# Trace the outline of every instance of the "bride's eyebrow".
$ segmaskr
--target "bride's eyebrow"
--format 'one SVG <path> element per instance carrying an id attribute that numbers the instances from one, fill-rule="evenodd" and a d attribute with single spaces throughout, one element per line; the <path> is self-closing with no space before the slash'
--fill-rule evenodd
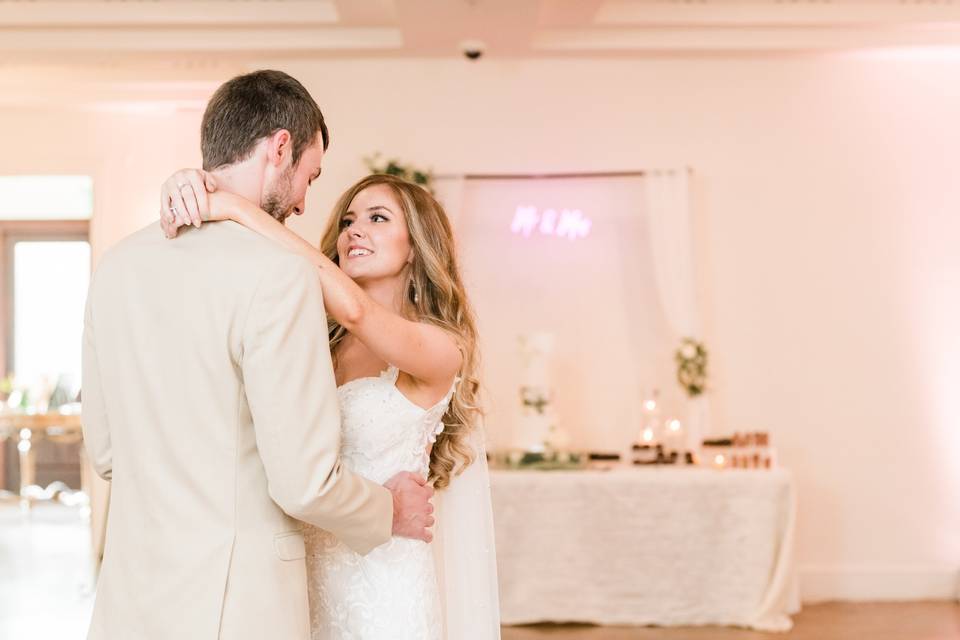
<path id="1" fill-rule="evenodd" d="M 384 211 L 388 213 L 393 214 L 393 212 L 387 207 L 382 205 L 379 205 L 368 208 L 367 211 L 370 213 L 378 211 Z"/>

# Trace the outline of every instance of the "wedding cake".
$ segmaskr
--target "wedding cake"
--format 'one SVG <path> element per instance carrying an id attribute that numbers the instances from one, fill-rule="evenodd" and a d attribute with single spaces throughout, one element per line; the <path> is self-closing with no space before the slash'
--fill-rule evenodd
<path id="1" fill-rule="evenodd" d="M 522 365 L 520 387 L 519 391 L 521 407 L 519 426 L 519 437 L 522 448 L 527 451 L 539 453 L 547 451 L 562 451 L 569 443 L 566 434 L 559 429 L 553 404 L 554 394 L 551 378 L 551 359 L 555 345 L 555 335 L 547 332 L 532 332 L 519 336 L 519 347 Z"/>

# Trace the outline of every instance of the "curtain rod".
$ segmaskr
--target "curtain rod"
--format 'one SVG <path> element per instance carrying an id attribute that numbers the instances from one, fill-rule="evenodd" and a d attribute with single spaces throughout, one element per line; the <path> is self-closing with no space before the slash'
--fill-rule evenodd
<path id="1" fill-rule="evenodd" d="M 492 180 L 516 180 L 539 179 L 560 179 L 593 178 L 634 177 L 641 177 L 648 174 L 648 171 L 625 171 L 623 172 L 594 172 L 523 174 L 519 173 L 505 174 L 443 174 L 432 176 L 436 179 Z"/>
<path id="2" fill-rule="evenodd" d="M 595 178 L 638 177 L 659 173 L 674 173 L 676 169 L 655 169 L 653 170 L 619 171 L 603 172 L 585 172 L 529 174 L 523 173 L 497 174 L 438 174 L 433 176 L 434 179 L 495 180 L 556 179 Z M 689 172 L 689 167 L 683 169 Z"/>

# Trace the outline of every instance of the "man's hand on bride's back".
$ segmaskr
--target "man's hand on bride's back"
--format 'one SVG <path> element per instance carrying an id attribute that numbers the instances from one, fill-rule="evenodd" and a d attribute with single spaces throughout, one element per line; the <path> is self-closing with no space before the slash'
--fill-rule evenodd
<path id="1" fill-rule="evenodd" d="M 401 472 L 391 478 L 384 485 L 393 495 L 394 512 L 393 517 L 393 535 L 431 542 L 433 537 L 432 532 L 428 529 L 434 525 L 433 505 L 429 502 L 434 493 L 433 489 L 422 476 L 407 472 Z"/>
<path id="2" fill-rule="evenodd" d="M 169 238 L 175 237 L 180 226 L 191 225 L 199 227 L 203 221 L 211 220 L 211 203 L 208 194 L 216 191 L 217 185 L 212 175 L 199 169 L 182 169 L 169 177 L 161 187 L 161 225 L 165 234 Z"/>

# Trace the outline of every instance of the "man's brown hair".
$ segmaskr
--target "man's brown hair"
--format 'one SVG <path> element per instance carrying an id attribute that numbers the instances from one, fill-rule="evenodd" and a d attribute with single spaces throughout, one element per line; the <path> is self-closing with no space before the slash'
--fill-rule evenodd
<path id="1" fill-rule="evenodd" d="M 292 163 L 296 166 L 304 150 L 315 141 L 318 130 L 322 136 L 323 150 L 329 146 L 329 133 L 319 107 L 301 83 L 286 73 L 274 70 L 261 70 L 233 78 L 218 88 L 206 107 L 201 126 L 201 147 L 203 159 L 203 169 L 209 171 L 247 159 L 259 140 L 283 129 L 290 132 L 293 144 Z"/>

